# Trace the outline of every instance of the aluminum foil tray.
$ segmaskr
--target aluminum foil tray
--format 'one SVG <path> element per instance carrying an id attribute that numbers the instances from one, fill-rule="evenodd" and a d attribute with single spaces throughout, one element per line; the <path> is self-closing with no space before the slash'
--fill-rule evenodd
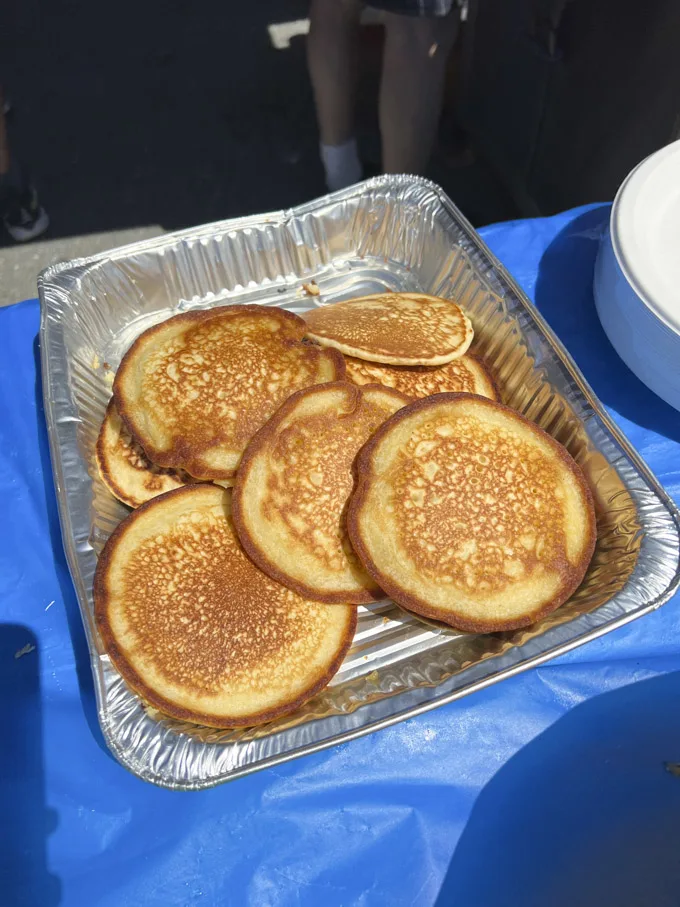
<path id="1" fill-rule="evenodd" d="M 208 225 L 49 268 L 40 276 L 42 369 L 45 404 L 64 543 L 88 638 L 102 731 L 116 759 L 141 778 L 174 789 L 201 789 L 349 739 L 436 707 L 540 663 L 642 615 L 667 601 L 679 584 L 680 514 L 653 476 L 611 421 L 556 336 L 438 186 L 414 177 L 382 177 L 289 211 Z M 354 646 L 330 686 L 293 715 L 259 728 L 223 731 L 193 726 L 156 714 L 131 693 L 102 650 L 93 621 L 92 582 L 98 551 L 127 511 L 105 490 L 94 465 L 93 450 L 116 368 L 125 350 L 141 331 L 175 313 L 230 302 L 282 306 L 295 312 L 383 289 L 426 292 L 455 299 L 465 307 L 475 326 L 474 351 L 488 363 L 500 382 L 503 399 L 563 443 L 584 469 L 596 497 L 599 542 L 585 581 L 571 600 L 542 622 L 522 631 L 465 636 L 408 615 L 387 601 L 361 610 Z M 321 295 L 309 296 L 303 285 L 317 283 Z"/>

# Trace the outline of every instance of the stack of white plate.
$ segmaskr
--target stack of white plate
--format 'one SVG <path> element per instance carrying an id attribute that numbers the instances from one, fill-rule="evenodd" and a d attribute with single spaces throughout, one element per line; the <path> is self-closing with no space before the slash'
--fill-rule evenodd
<path id="1" fill-rule="evenodd" d="M 676 409 L 680 410 L 680 140 L 647 157 L 627 178 L 616 196 L 611 214 L 610 227 L 601 244 L 595 270 L 594 293 L 599 318 L 612 344 L 629 368 L 653 391 Z"/>

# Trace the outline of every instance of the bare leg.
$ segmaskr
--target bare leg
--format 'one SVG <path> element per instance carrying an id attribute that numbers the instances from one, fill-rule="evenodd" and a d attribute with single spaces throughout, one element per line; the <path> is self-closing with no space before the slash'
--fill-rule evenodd
<path id="1" fill-rule="evenodd" d="M 310 29 L 308 41 L 308 62 L 313 87 L 320 134 L 320 152 L 328 188 L 333 191 L 343 188 L 362 179 L 362 170 L 355 135 L 354 109 L 356 86 L 360 0 L 312 0 L 310 15 Z"/>
<path id="2" fill-rule="evenodd" d="M 310 12 L 310 27 L 307 45 L 308 63 L 314 94 L 321 141 L 323 145 L 336 146 L 340 145 L 355 137 L 354 108 L 356 84 L 360 6 L 359 0 L 312 0 Z"/>
<path id="3" fill-rule="evenodd" d="M 389 13 L 385 15 L 386 31 L 380 98 L 380 124 L 382 143 L 383 170 L 387 173 L 424 173 L 431 155 L 439 124 L 448 56 L 458 31 L 459 14 L 455 8 L 447 17 L 418 18 Z"/>

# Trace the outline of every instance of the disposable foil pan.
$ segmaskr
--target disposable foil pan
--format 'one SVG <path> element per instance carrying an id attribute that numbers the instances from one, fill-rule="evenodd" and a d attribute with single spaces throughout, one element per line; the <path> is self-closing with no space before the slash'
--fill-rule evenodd
<path id="1" fill-rule="evenodd" d="M 171 788 L 201 789 L 342 742 L 436 707 L 549 659 L 658 607 L 672 595 L 679 583 L 680 514 L 648 469 L 614 425 L 555 335 L 444 193 L 432 183 L 409 177 L 382 177 L 289 211 L 208 225 L 49 268 L 40 276 L 42 367 L 45 405 L 65 549 L 89 642 L 101 727 L 108 744 L 120 762 L 141 778 Z M 175 313 L 230 302 L 281 306 L 296 312 L 384 289 L 426 292 L 458 300 L 472 318 L 476 332 L 473 350 L 491 366 L 501 386 L 503 399 L 562 442 L 585 470 L 596 499 L 599 526 L 596 551 L 584 583 L 570 601 L 540 623 L 522 631 L 464 636 L 406 614 L 387 601 L 361 609 L 354 645 L 330 686 L 293 715 L 255 729 L 219 730 L 197 727 L 167 718 L 149 709 L 129 690 L 102 649 L 93 621 L 92 583 L 97 555 L 107 537 L 128 511 L 105 490 L 94 465 L 94 445 L 120 357 L 141 331 Z M 312 280 L 319 286 L 319 296 L 309 294 Z"/>

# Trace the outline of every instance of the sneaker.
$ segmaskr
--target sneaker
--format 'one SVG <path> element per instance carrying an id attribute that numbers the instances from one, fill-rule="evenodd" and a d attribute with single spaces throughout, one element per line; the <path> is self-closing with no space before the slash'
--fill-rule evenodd
<path id="1" fill-rule="evenodd" d="M 30 183 L 24 183 L 20 189 L 8 188 L 2 207 L 2 220 L 7 231 L 13 240 L 17 242 L 24 242 L 34 239 L 46 231 L 49 225 L 48 215 L 40 205 L 36 190 Z"/>

